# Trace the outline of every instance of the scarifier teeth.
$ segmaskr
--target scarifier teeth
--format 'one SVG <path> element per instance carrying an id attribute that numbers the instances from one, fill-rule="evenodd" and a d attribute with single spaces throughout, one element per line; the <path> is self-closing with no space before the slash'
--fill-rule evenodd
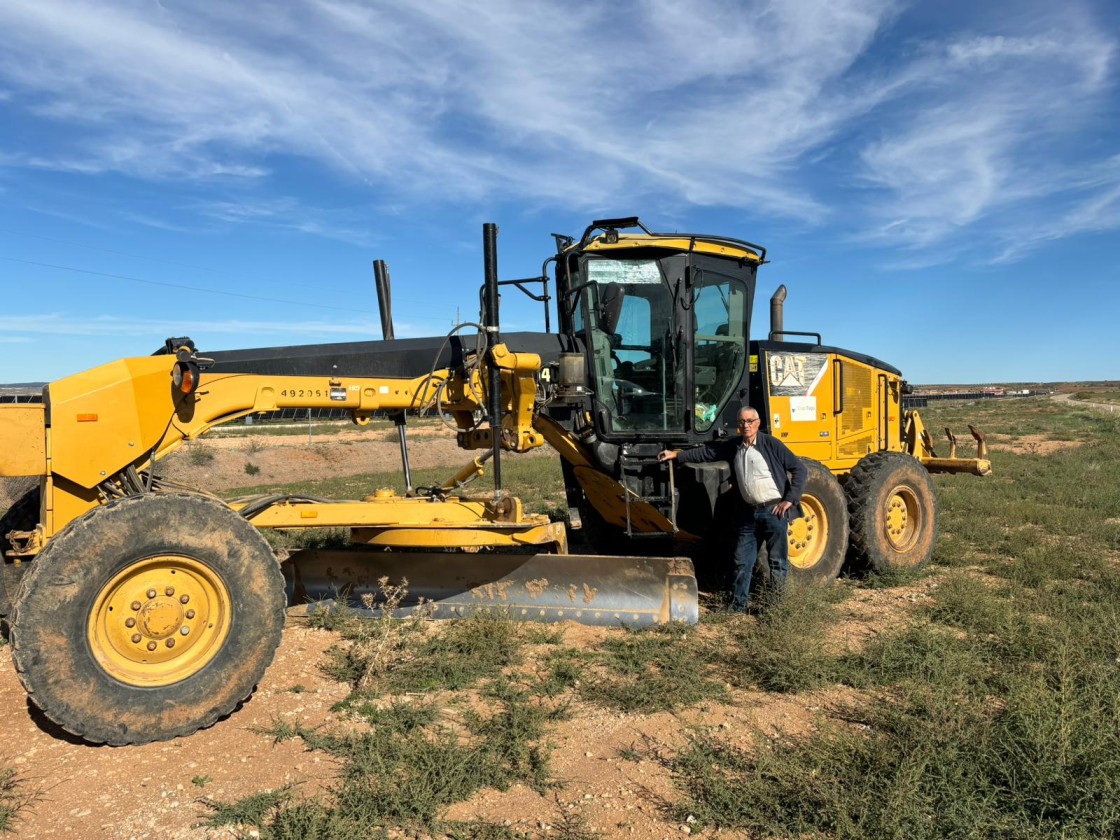
<path id="1" fill-rule="evenodd" d="M 957 439 L 949 427 L 945 427 L 945 431 L 949 444 L 949 458 L 953 460 L 956 456 Z"/>
<path id="2" fill-rule="evenodd" d="M 932 438 L 927 430 L 923 429 L 921 432 L 921 436 L 923 444 L 930 457 L 934 458 L 938 457 L 934 446 Z"/>
<path id="3" fill-rule="evenodd" d="M 971 434 L 977 443 L 977 457 L 980 459 L 988 459 L 988 449 L 983 432 L 969 423 L 968 428 Z"/>

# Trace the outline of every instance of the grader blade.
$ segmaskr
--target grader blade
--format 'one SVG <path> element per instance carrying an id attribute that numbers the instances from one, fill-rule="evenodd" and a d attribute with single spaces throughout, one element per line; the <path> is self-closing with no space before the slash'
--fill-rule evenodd
<path id="1" fill-rule="evenodd" d="M 698 620 L 698 591 L 692 562 L 681 557 L 627 557 L 556 554 L 479 554 L 387 552 L 364 549 L 308 549 L 293 554 L 283 566 L 290 604 L 310 610 L 339 603 L 369 615 L 381 614 L 384 601 L 382 579 L 396 586 L 407 580 L 407 593 L 393 613 L 399 616 L 410 615 L 421 602 L 433 618 L 462 618 L 480 610 L 495 611 L 514 619 L 544 622 L 567 621 L 599 626 L 644 626 L 668 623 L 696 624 Z"/>

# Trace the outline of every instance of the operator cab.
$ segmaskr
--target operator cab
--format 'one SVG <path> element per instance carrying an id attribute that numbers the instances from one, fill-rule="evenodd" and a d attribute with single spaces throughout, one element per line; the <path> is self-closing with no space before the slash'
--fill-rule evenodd
<path id="1" fill-rule="evenodd" d="M 577 246 L 569 241 L 560 254 L 561 300 L 569 301 L 561 315 L 561 329 L 582 338 L 588 350 L 592 414 L 597 433 L 603 440 L 620 439 L 694 440 L 710 438 L 714 426 L 734 423 L 741 389 L 747 388 L 747 346 L 756 272 L 765 250 L 736 240 L 680 234 L 654 234 L 634 219 L 594 222 Z M 641 227 L 642 234 L 619 235 L 618 227 Z"/>

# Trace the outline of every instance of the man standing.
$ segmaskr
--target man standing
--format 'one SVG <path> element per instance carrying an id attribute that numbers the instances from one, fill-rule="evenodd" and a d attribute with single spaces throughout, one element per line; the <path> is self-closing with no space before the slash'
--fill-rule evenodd
<path id="1" fill-rule="evenodd" d="M 808 477 L 807 467 L 781 441 L 760 431 L 760 416 L 755 408 L 745 407 L 740 410 L 738 428 L 741 436 L 685 451 L 663 450 L 658 456 L 659 462 L 677 459 L 679 463 L 725 461 L 731 466 L 736 505 L 738 537 L 736 542 L 732 609 L 746 612 L 751 579 L 760 546 L 764 540 L 767 546 L 772 600 L 781 600 L 788 573 L 788 521 L 803 516 L 799 502 Z"/>

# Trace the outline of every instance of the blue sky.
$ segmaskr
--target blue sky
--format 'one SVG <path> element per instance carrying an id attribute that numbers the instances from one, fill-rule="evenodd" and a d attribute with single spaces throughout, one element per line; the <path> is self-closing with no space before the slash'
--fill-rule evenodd
<path id="1" fill-rule="evenodd" d="M 592 218 L 637 214 L 653 229 L 719 233 L 764 244 L 773 262 L 761 269 L 755 326 L 765 330 L 769 294 L 787 284 L 786 327 L 823 332 L 826 342 L 879 356 L 917 383 L 1118 379 L 1120 289 L 1120 5 L 1113 2 L 896 2 L 881 0 L 572 2 L 428 0 L 423 4 L 354 0 L 209 2 L 3 0 L 0 11 L 0 382 L 51 380 L 119 357 L 148 354 L 170 335 L 191 335 L 203 350 L 379 338 L 371 260 L 390 262 L 397 336 L 436 335 L 477 314 L 482 222 L 499 223 L 499 271 L 504 278 L 534 275 L 552 250 L 551 232 L 578 234 Z M 503 329 L 540 329 L 540 309 L 504 296 Z"/>

